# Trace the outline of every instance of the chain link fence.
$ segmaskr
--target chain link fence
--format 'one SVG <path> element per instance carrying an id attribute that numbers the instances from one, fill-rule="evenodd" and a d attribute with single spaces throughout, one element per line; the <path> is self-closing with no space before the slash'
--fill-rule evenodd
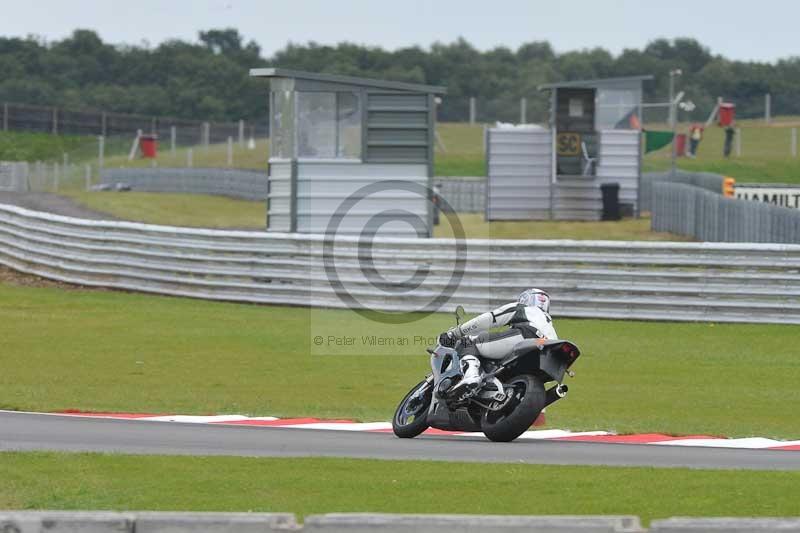
<path id="1" fill-rule="evenodd" d="M 13 103 L 4 103 L 0 111 L 2 115 L 0 123 L 3 131 L 19 131 L 74 135 L 110 136 L 135 133 L 139 130 L 143 132 L 169 138 L 173 127 L 182 132 L 181 142 L 185 144 L 198 144 L 204 140 L 212 143 L 223 142 L 229 137 L 242 138 L 249 136 L 268 137 L 268 115 L 249 120 L 231 121 L 206 121 L 119 113 L 91 110 L 81 110 Z"/>

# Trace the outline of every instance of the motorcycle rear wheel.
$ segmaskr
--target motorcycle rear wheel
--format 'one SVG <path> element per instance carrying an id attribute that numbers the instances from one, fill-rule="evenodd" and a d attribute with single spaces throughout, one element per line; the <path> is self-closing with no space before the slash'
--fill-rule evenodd
<path id="1" fill-rule="evenodd" d="M 512 441 L 529 429 L 544 407 L 546 400 L 544 385 L 540 379 L 530 374 L 520 374 L 510 379 L 507 383 L 503 383 L 504 388 L 509 392 L 513 391 L 513 396 L 506 407 L 499 411 L 484 410 L 481 420 L 481 429 L 487 438 L 496 442 L 508 442 Z"/>
<path id="2" fill-rule="evenodd" d="M 392 426 L 394 434 L 400 438 L 413 438 L 424 432 L 429 426 L 427 422 L 427 415 L 431 402 L 433 389 L 431 384 L 424 380 L 411 389 L 398 406 L 393 417 Z M 416 393 L 424 389 L 427 386 L 427 391 L 423 392 L 422 397 L 415 397 Z"/>

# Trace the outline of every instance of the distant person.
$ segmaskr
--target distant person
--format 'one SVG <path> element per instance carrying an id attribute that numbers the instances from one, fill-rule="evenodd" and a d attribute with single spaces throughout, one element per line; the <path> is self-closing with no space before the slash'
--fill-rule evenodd
<path id="1" fill-rule="evenodd" d="M 703 127 L 698 124 L 693 124 L 690 129 L 690 138 L 689 157 L 694 158 L 696 157 L 698 148 L 703 136 Z"/>
<path id="2" fill-rule="evenodd" d="M 725 129 L 724 151 L 723 153 L 725 158 L 729 157 L 731 152 L 734 139 L 735 135 L 735 130 L 732 125 L 728 125 Z"/>
<path id="3" fill-rule="evenodd" d="M 433 225 L 439 225 L 440 221 L 440 211 L 442 206 L 441 202 L 442 194 L 442 184 L 438 182 L 434 184 L 432 193 L 433 211 Z"/>

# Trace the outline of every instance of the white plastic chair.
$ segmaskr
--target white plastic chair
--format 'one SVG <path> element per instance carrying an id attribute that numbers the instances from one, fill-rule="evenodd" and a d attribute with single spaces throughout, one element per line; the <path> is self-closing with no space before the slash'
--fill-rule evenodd
<path id="1" fill-rule="evenodd" d="M 597 159 L 589 156 L 585 141 L 582 141 L 581 144 L 582 155 L 584 162 L 582 176 L 587 176 L 594 175 L 592 171 Z"/>

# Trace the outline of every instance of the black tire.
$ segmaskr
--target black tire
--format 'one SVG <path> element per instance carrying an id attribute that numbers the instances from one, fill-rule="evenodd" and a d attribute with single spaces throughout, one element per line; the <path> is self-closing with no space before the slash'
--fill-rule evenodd
<path id="1" fill-rule="evenodd" d="M 413 438 L 424 432 L 429 426 L 427 423 L 427 414 L 431 403 L 433 387 L 425 380 L 413 387 L 400 403 L 395 412 L 392 423 L 393 433 L 400 438 Z M 427 391 L 424 392 L 421 401 L 418 399 L 414 400 L 415 405 L 408 405 L 417 391 L 427 387 Z"/>
<path id="2" fill-rule="evenodd" d="M 505 408 L 499 411 L 484 410 L 481 420 L 481 429 L 487 438 L 496 442 L 510 442 L 529 429 L 545 406 L 545 392 L 544 385 L 540 379 L 532 375 L 522 374 L 509 379 L 503 386 L 507 390 L 513 387 L 514 395 Z"/>

